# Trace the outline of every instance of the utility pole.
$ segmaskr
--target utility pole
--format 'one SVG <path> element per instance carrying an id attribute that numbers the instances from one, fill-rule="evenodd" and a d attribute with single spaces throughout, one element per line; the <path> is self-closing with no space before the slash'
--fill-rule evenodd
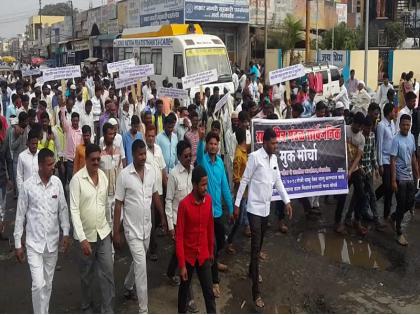
<path id="1" fill-rule="evenodd" d="M 265 73 L 264 82 L 266 82 L 267 76 L 267 57 L 268 39 L 267 18 L 267 0 L 265 0 L 264 5 L 264 70 L 265 68 L 264 73 Z"/>
<path id="2" fill-rule="evenodd" d="M 319 60 L 319 28 L 318 24 L 319 18 L 319 0 L 316 0 L 316 61 L 318 64 Z"/>
<path id="3" fill-rule="evenodd" d="M 366 85 L 367 85 L 368 77 L 368 46 L 369 26 L 369 0 L 365 0 L 365 45 L 364 64 L 364 80 Z"/>
<path id="4" fill-rule="evenodd" d="M 41 57 L 42 41 L 42 0 L 39 0 L 39 14 L 40 30 L 40 42 L 39 57 Z"/>
<path id="5" fill-rule="evenodd" d="M 71 13 L 72 30 L 72 39 L 74 42 L 75 34 L 74 29 L 75 31 L 74 24 L 74 16 L 73 1 L 71 0 L 68 2 L 70 3 Z"/>
<path id="6" fill-rule="evenodd" d="M 309 62 L 310 44 L 310 0 L 306 0 L 306 28 L 305 47 L 305 61 L 308 62 Z"/>

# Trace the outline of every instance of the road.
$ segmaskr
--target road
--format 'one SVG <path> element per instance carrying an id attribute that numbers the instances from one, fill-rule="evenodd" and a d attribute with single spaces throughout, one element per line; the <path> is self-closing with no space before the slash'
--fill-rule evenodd
<path id="1" fill-rule="evenodd" d="M 324 213 L 319 220 L 310 220 L 304 216 L 302 208 L 296 203 L 294 216 L 289 234 L 285 235 L 277 233 L 275 217 L 270 218 L 272 225 L 267 235 L 264 250 L 269 256 L 268 261 L 262 263 L 261 270 L 263 279 L 262 292 L 266 304 L 265 313 L 420 313 L 420 247 L 417 242 L 420 238 L 420 221 L 418 215 L 408 219 L 406 223 L 409 245 L 406 249 L 397 244 L 390 228 L 384 232 L 371 231 L 366 238 L 361 239 L 352 231 L 345 237 L 339 236 L 332 231 L 334 204 L 324 204 L 322 197 L 321 207 Z M 221 276 L 222 297 L 217 300 L 217 311 L 224 313 L 253 313 L 251 294 L 250 281 L 247 277 L 247 267 L 250 251 L 250 241 L 240 233 L 235 242 L 238 253 L 234 255 L 222 254 L 221 261 L 229 265 L 229 271 Z M 26 264 L 21 265 L 16 262 L 8 243 L 3 241 L 0 245 L 0 265 L 1 275 L 0 298 L 0 312 L 5 313 L 32 313 L 29 266 Z M 167 237 L 162 236 L 158 238 L 159 252 L 159 260 L 155 262 L 148 261 L 149 309 L 150 313 L 177 313 L 177 288 L 170 285 L 165 276 L 166 267 L 173 247 Z M 79 313 L 80 290 L 79 275 L 76 261 L 78 246 L 73 244 L 71 251 L 67 256 L 60 255 L 54 280 L 50 308 L 50 313 Z M 134 301 L 125 301 L 122 295 L 123 280 L 130 263 L 129 251 L 127 249 L 115 255 L 116 304 L 115 313 L 138 313 L 138 307 Z M 193 281 L 195 296 L 200 312 L 206 311 L 196 276 Z M 8 233 L 12 234 L 14 209 L 10 209 L 8 213 L 9 222 Z"/>

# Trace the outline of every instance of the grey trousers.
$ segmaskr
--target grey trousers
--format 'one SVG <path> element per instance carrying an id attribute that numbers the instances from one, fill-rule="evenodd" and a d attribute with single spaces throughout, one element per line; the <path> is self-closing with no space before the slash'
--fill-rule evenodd
<path id="1" fill-rule="evenodd" d="M 81 288 L 82 302 L 81 307 L 83 311 L 93 307 L 93 281 L 94 273 L 96 273 L 101 293 L 101 313 L 114 313 L 113 308 L 115 292 L 113 269 L 112 248 L 110 235 L 101 240 L 98 234 L 97 242 L 91 244 L 92 254 L 89 256 L 84 256 L 80 250 L 80 262 L 79 267 L 81 279 Z"/>

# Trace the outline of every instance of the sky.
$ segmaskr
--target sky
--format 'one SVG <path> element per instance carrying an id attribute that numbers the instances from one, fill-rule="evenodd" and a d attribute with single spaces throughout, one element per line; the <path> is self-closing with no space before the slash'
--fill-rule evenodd
<path id="1" fill-rule="evenodd" d="M 39 0 L 0 0 L 1 7 L 0 12 L 0 37 L 8 38 L 16 36 L 16 34 L 24 33 L 26 25 L 30 16 L 38 14 L 39 6 Z M 88 9 L 90 1 L 92 3 L 94 8 L 106 2 L 106 0 L 73 0 L 73 6 L 81 10 Z M 42 0 L 42 6 L 49 4 L 53 4 L 61 2 L 66 2 L 66 0 L 52 1 L 54 0 Z"/>

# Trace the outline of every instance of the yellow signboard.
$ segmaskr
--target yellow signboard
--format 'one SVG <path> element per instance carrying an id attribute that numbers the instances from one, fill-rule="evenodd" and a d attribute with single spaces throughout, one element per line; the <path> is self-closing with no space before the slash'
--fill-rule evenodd
<path id="1" fill-rule="evenodd" d="M 226 55 L 226 51 L 225 48 L 200 48 L 198 49 L 190 49 L 186 50 L 186 57 L 206 56 L 215 55 Z"/>

